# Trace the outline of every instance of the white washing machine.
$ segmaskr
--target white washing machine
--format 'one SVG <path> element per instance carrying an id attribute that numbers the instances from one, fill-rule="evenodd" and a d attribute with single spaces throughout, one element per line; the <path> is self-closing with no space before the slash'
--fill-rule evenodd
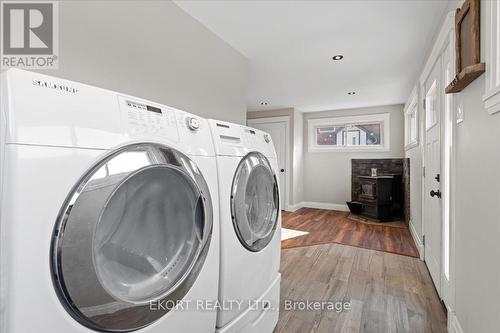
<path id="1" fill-rule="evenodd" d="M 281 214 L 279 204 L 279 190 L 277 178 L 278 170 L 276 153 L 270 136 L 262 131 L 240 125 L 209 119 L 216 151 L 219 181 L 219 191 L 221 242 L 219 293 L 220 308 L 217 317 L 217 331 L 223 333 L 242 332 L 271 333 L 277 324 L 279 311 Z"/>
<path id="2" fill-rule="evenodd" d="M 9 70 L 1 74 L 0 182 L 1 186 L 0 263 L 1 268 L 0 331 L 11 333 L 129 332 L 215 332 L 216 312 L 208 306 L 217 296 L 219 265 L 219 229 L 216 162 L 208 122 L 187 113 L 137 98 L 69 81 L 20 70 Z"/>

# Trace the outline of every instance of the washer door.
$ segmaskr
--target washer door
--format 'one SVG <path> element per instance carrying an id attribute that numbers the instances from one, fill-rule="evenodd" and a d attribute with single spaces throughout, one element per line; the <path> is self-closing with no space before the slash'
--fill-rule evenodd
<path id="1" fill-rule="evenodd" d="M 277 180 L 269 162 L 265 156 L 256 152 L 252 152 L 245 156 L 239 164 L 233 180 L 231 196 L 231 211 L 233 223 L 237 236 L 244 247 L 251 251 L 257 252 L 266 247 L 273 237 L 276 230 L 279 212 L 279 198 Z"/>
<path id="2" fill-rule="evenodd" d="M 91 169 L 73 189 L 62 208 L 54 231 L 52 243 L 52 267 L 54 285 L 61 300 L 70 314 L 82 324 L 95 330 L 110 332 L 132 331 L 152 323 L 168 312 L 171 307 L 163 306 L 182 300 L 198 276 L 207 255 L 212 231 L 212 203 L 207 185 L 200 171 L 188 157 L 171 148 L 156 144 L 139 144 L 125 147 L 109 155 Z"/>

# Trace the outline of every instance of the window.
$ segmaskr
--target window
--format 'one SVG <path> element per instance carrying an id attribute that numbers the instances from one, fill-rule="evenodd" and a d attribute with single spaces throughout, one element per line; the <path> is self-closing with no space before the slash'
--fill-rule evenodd
<path id="1" fill-rule="evenodd" d="M 389 128 L 390 114 L 375 114 L 373 115 L 312 119 L 308 121 L 309 131 L 309 151 L 317 152 L 326 151 L 369 151 L 373 150 L 384 151 L 389 151 Z"/>
<path id="2" fill-rule="evenodd" d="M 418 93 L 416 89 L 412 94 L 410 101 L 407 105 L 404 112 L 405 120 L 405 147 L 407 150 L 412 148 L 418 145 L 418 133 L 419 129 L 418 114 Z"/>
<path id="3" fill-rule="evenodd" d="M 349 146 L 372 145 L 376 145 L 380 144 L 380 133 L 381 123 L 372 123 L 374 124 L 352 125 L 341 126 L 331 127 L 333 126 L 325 127 L 316 127 L 316 142 L 318 146 Z"/>
<path id="4" fill-rule="evenodd" d="M 486 76 L 486 84 L 485 93 L 483 97 L 484 104 L 489 113 L 492 114 L 500 111 L 500 3 L 496 1 L 486 1 L 486 53 L 486 62 L 487 70 L 485 74 Z"/>
<path id="5" fill-rule="evenodd" d="M 426 94 L 425 99 L 425 116 L 426 130 L 430 129 L 437 124 L 438 120 L 438 102 L 437 100 L 438 96 L 437 81 L 434 81 L 429 89 Z"/>

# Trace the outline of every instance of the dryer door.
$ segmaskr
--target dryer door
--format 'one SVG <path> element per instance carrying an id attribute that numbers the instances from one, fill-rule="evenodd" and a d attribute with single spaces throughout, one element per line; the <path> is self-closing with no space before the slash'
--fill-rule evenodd
<path id="1" fill-rule="evenodd" d="M 266 247 L 273 237 L 277 226 L 279 211 L 279 195 L 276 177 L 269 162 L 265 156 L 256 152 L 252 152 L 245 156 L 240 162 L 238 166 L 233 180 L 231 196 L 231 209 L 232 219 L 235 231 L 240 241 L 244 247 L 251 251 L 257 252 Z"/>
<path id="2" fill-rule="evenodd" d="M 171 304 L 183 298 L 195 281 L 205 261 L 212 233 L 212 205 L 208 187 L 200 171 L 188 157 L 171 148 L 156 144 L 139 144 L 125 147 L 107 156 L 90 170 L 73 189 L 62 208 L 54 231 L 52 245 L 52 267 L 54 285 L 61 300 L 69 313 L 82 324 L 92 329 L 109 332 L 131 331 L 151 324 L 171 309 L 160 304 Z"/>

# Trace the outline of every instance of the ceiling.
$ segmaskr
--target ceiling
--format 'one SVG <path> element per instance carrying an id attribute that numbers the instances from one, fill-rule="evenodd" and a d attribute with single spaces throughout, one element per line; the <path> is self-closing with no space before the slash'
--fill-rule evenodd
<path id="1" fill-rule="evenodd" d="M 359 1 L 175 1 L 179 6 L 249 59 L 250 67 L 247 103 L 249 110 L 260 110 L 290 107 L 306 112 L 402 103 L 406 101 L 423 65 L 424 58 L 440 25 L 448 5 L 448 1 L 394 1 Z M 341 61 L 333 61 L 332 57 L 338 54 L 345 56 Z M 355 90 L 354 96 L 347 94 Z M 260 105 L 263 101 L 269 105 Z"/>

